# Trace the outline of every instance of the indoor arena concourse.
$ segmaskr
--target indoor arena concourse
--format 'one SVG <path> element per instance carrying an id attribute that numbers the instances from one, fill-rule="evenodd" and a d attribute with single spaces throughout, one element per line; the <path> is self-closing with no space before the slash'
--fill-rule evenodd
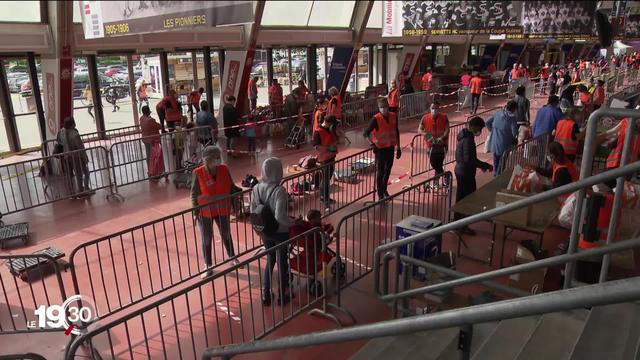
<path id="1" fill-rule="evenodd" d="M 162 359 L 445 360 L 640 360 L 640 1 L 245 1 L 29 1 L 0 1 L 0 360 Z"/>

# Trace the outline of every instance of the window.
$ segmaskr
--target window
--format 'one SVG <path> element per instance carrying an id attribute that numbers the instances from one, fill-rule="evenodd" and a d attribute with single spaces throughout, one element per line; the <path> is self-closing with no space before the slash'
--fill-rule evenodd
<path id="1" fill-rule="evenodd" d="M 108 130 L 131 126 L 135 125 L 129 82 L 127 56 L 111 55 L 97 56 L 97 70 L 99 81 L 98 86 L 101 92 L 101 99 L 104 117 L 105 129 Z M 141 75 L 140 69 L 136 66 L 133 71 Z M 74 96 L 81 90 L 79 89 L 74 89 Z"/>
<path id="2" fill-rule="evenodd" d="M 291 48 L 291 80 L 293 88 L 298 87 L 298 82 L 302 80 L 308 87 L 307 70 L 307 48 Z"/>
<path id="3" fill-rule="evenodd" d="M 274 79 L 277 79 L 280 84 L 283 88 L 283 92 L 286 94 L 290 92 L 292 88 L 291 89 L 288 55 L 288 49 L 273 49 L 273 67 Z"/>
<path id="4" fill-rule="evenodd" d="M 257 49 L 255 55 L 251 73 L 251 77 L 257 77 L 258 79 L 257 83 L 258 95 L 257 100 L 257 104 L 261 106 L 264 105 L 268 105 L 268 90 L 267 61 L 267 50 Z"/>
<path id="5" fill-rule="evenodd" d="M 266 1 L 261 26 L 292 27 L 337 27 L 346 28 L 350 26 L 352 16 L 355 5 L 355 1 Z"/>
<path id="6" fill-rule="evenodd" d="M 31 82 L 27 60 L 26 58 L 9 58 L 2 61 L 6 71 L 10 93 L 10 98 L 15 116 L 15 121 L 20 142 L 20 147 L 23 149 L 31 148 L 40 146 L 42 142 L 36 109 L 35 98 L 32 91 Z M 42 85 L 42 76 L 39 70 L 37 75 L 40 85 Z"/>
<path id="7" fill-rule="evenodd" d="M 97 131 L 94 115 L 94 107 L 92 95 L 92 88 L 89 76 L 89 72 L 86 58 L 82 57 L 78 57 L 74 59 L 74 74 L 73 97 L 73 105 L 74 107 L 73 114 L 77 129 L 81 134 L 92 133 Z"/>
<path id="8" fill-rule="evenodd" d="M 41 22 L 40 5 L 40 1 L 2 1 L 0 4 L 1 11 L 0 12 L 0 22 Z"/>
<path id="9" fill-rule="evenodd" d="M 5 124 L 5 120 L 4 113 L 3 115 L 1 108 L 0 110 L 0 153 L 2 153 L 10 151 L 9 147 L 9 143 L 6 131 Z"/>
<path id="10" fill-rule="evenodd" d="M 212 82 L 213 92 L 212 96 L 213 102 L 213 111 L 215 114 L 215 109 L 219 106 L 220 102 L 221 90 L 221 80 L 219 52 L 217 51 L 211 51 L 211 66 Z"/>
<path id="11" fill-rule="evenodd" d="M 380 0 L 375 0 L 367 23 L 367 28 L 371 28 L 380 29 L 382 28 L 382 18 L 383 2 Z"/>

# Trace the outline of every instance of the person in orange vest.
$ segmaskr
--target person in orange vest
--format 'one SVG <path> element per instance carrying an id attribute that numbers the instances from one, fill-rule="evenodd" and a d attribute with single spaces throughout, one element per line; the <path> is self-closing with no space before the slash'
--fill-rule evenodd
<path id="1" fill-rule="evenodd" d="M 214 266 L 212 257 L 213 223 L 217 225 L 222 238 L 222 242 L 227 252 L 228 257 L 234 265 L 239 263 L 235 256 L 232 240 L 230 222 L 229 218 L 232 204 L 229 197 L 235 186 L 228 167 L 222 163 L 221 150 L 216 146 L 207 146 L 202 152 L 203 164 L 193 171 L 191 191 L 191 201 L 194 208 L 194 214 L 199 225 L 202 240 L 203 254 L 207 270 L 202 274 L 203 278 L 214 274 L 210 267 Z"/>
<path id="2" fill-rule="evenodd" d="M 320 95 L 317 99 L 316 103 L 316 107 L 315 107 L 313 116 L 312 133 L 316 132 L 322 123 L 327 111 L 328 102 L 324 96 Z"/>
<path id="3" fill-rule="evenodd" d="M 378 199 L 383 199 L 389 196 L 387 189 L 389 179 L 394 160 L 394 148 L 397 160 L 401 157 L 401 152 L 399 131 L 397 118 L 397 114 L 389 110 L 389 101 L 385 98 L 380 98 L 377 102 L 379 111 L 370 122 L 363 135 L 371 142 L 375 154 L 376 170 L 376 182 Z"/>
<path id="4" fill-rule="evenodd" d="M 579 93 L 579 99 L 581 104 L 587 111 L 589 114 L 593 109 L 593 102 L 592 95 L 593 94 L 589 93 L 588 88 L 583 84 L 579 84 L 581 85 L 578 85 L 577 89 Z"/>
<path id="5" fill-rule="evenodd" d="M 512 70 L 510 72 L 510 80 L 514 80 L 518 79 L 520 74 L 517 63 L 514 63 L 513 66 Z"/>
<path id="6" fill-rule="evenodd" d="M 592 102 L 594 111 L 600 108 L 604 102 L 605 98 L 604 80 L 597 80 L 597 85 L 593 92 Z"/>
<path id="7" fill-rule="evenodd" d="M 431 85 L 433 75 L 432 75 L 430 66 L 428 67 L 426 71 L 422 77 L 422 81 L 421 88 L 424 91 L 430 91 L 432 88 L 432 83 Z"/>
<path id="8" fill-rule="evenodd" d="M 541 91 L 543 95 L 546 95 L 546 85 L 548 81 L 550 74 L 550 70 L 549 63 L 545 63 L 545 64 L 542 68 L 540 74 L 540 83 Z"/>
<path id="9" fill-rule="evenodd" d="M 281 116 L 283 104 L 283 90 L 279 83 L 277 79 L 272 79 L 272 85 L 269 87 L 268 92 L 269 103 L 272 109 L 273 114 L 273 118 L 278 118 Z"/>
<path id="10" fill-rule="evenodd" d="M 566 156 L 565 151 L 560 143 L 554 141 L 548 144 L 547 160 L 551 166 L 548 168 L 535 167 L 536 172 L 544 176 L 551 178 L 552 184 L 549 189 L 560 187 L 569 184 L 578 180 L 579 176 L 578 171 L 572 160 Z M 559 195 L 559 199 L 562 203 L 569 197 L 570 193 Z"/>
<path id="11" fill-rule="evenodd" d="M 480 99 L 482 92 L 482 78 L 479 77 L 477 72 L 474 72 L 472 77 L 470 81 L 471 105 L 471 114 L 476 114 L 479 105 Z"/>
<path id="12" fill-rule="evenodd" d="M 593 193 L 588 196 L 586 203 L 586 214 L 578 244 L 579 250 L 587 250 L 600 247 L 606 244 L 611 217 L 613 210 L 614 195 L 611 191 L 606 193 Z M 584 283 L 598 283 L 602 265 L 602 257 L 577 260 L 576 266 L 575 279 Z M 620 224 L 620 216 L 618 219 L 618 225 L 614 232 L 618 232 Z M 595 217 L 597 221 L 592 221 Z"/>
<path id="13" fill-rule="evenodd" d="M 191 120 L 193 121 L 193 118 L 194 114 L 200 111 L 200 101 L 201 97 L 204 92 L 204 88 L 201 87 L 197 90 L 195 90 L 189 93 L 187 97 L 188 105 L 189 109 L 188 111 L 190 115 Z"/>
<path id="14" fill-rule="evenodd" d="M 336 87 L 331 87 L 329 90 L 330 100 L 327 109 L 327 115 L 334 115 L 339 122 L 341 119 L 341 108 L 342 102 L 339 91 Z"/>
<path id="15" fill-rule="evenodd" d="M 556 128 L 553 132 L 555 142 L 559 143 L 563 148 L 564 156 L 573 162 L 576 158 L 578 151 L 579 140 L 585 137 L 580 131 L 578 124 L 575 120 L 576 114 L 576 108 L 570 108 L 564 115 L 562 119 L 556 124 Z"/>
<path id="16" fill-rule="evenodd" d="M 392 112 L 397 113 L 399 109 L 399 90 L 398 88 L 395 80 L 391 80 L 391 87 L 388 96 L 388 101 L 389 111 Z"/>
<path id="17" fill-rule="evenodd" d="M 442 175 L 444 171 L 443 163 L 448 149 L 449 123 L 447 115 L 439 111 L 440 105 L 438 101 L 434 101 L 431 105 L 430 112 L 423 116 L 419 126 L 419 133 L 424 135 L 425 141 L 427 147 L 431 166 L 435 171 L 436 175 Z"/>
<path id="18" fill-rule="evenodd" d="M 624 140 L 629 127 L 629 119 L 624 117 L 619 124 L 607 132 L 607 136 L 615 136 L 614 148 L 611 150 L 607 159 L 606 166 L 607 169 L 612 169 L 620 167 L 624 144 Z M 631 148 L 629 152 L 628 164 L 639 160 L 640 154 L 640 140 L 639 121 L 635 120 L 635 126 L 634 133 L 632 137 Z"/>
<path id="19" fill-rule="evenodd" d="M 167 95 L 163 97 L 161 101 L 156 104 L 156 111 L 158 115 L 161 124 L 164 130 L 165 120 L 170 131 L 174 131 L 177 122 L 179 122 L 181 114 L 181 108 L 177 100 L 177 94 L 175 90 L 171 89 Z"/>
<path id="20" fill-rule="evenodd" d="M 335 129 L 337 124 L 337 120 L 334 115 L 327 115 L 324 119 L 318 130 L 314 132 L 313 139 L 313 144 L 317 152 L 318 161 L 322 167 L 322 181 L 320 195 L 321 200 L 327 207 L 336 202 L 330 198 L 330 184 L 334 171 L 335 165 L 335 161 L 338 151 L 337 147 L 338 139 Z"/>

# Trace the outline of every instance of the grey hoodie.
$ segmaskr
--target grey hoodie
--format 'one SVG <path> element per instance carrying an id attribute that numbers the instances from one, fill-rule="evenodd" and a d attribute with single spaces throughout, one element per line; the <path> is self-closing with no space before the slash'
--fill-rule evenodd
<path id="1" fill-rule="evenodd" d="M 280 184 L 283 177 L 283 168 L 281 159 L 273 157 L 265 160 L 262 165 L 262 178 L 259 184 L 254 187 L 252 191 L 251 210 L 253 212 L 259 204 L 264 203 L 273 211 L 275 217 L 279 224 L 278 233 L 288 233 L 289 227 L 294 224 L 294 220 L 289 217 L 288 212 L 288 196 L 285 188 Z M 269 198 L 268 203 L 265 203 L 268 196 Z"/>

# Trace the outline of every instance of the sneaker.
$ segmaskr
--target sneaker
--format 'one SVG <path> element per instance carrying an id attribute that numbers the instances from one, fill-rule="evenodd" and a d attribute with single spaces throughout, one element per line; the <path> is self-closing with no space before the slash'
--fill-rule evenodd
<path id="1" fill-rule="evenodd" d="M 390 195 L 386 190 L 384 194 L 385 196 L 386 197 L 390 197 Z"/>
<path id="2" fill-rule="evenodd" d="M 205 279 L 213 275 L 213 270 L 209 269 L 200 275 L 201 279 Z"/>
<path id="3" fill-rule="evenodd" d="M 268 294 L 268 295 L 263 293 L 261 297 L 262 303 L 265 306 L 270 306 L 272 301 L 273 295 L 272 293 Z"/>

